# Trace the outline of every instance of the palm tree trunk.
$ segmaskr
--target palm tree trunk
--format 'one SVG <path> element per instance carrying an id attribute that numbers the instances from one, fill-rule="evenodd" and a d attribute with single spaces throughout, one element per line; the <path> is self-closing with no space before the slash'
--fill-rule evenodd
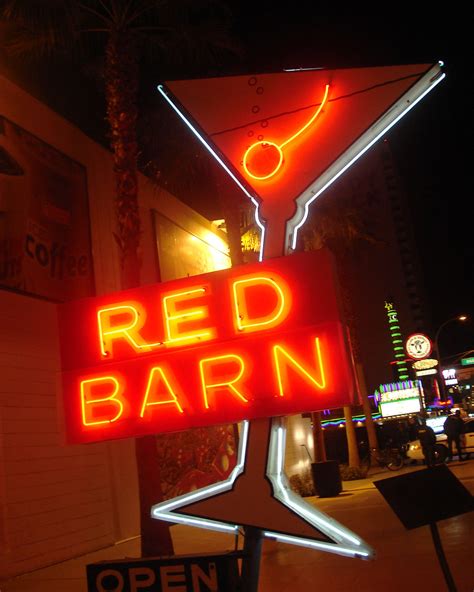
<path id="1" fill-rule="evenodd" d="M 313 412 L 311 415 L 314 456 L 314 462 L 322 462 L 327 460 L 326 447 L 325 448 L 324 434 L 322 429 L 321 420 L 321 412 Z"/>
<path id="2" fill-rule="evenodd" d="M 365 424 L 368 437 L 369 447 L 372 449 L 379 449 L 378 441 L 369 401 L 363 368 L 361 364 L 358 361 L 355 365 L 356 374 L 359 394 L 366 420 Z"/>
<path id="3" fill-rule="evenodd" d="M 140 263 L 138 253 L 141 232 L 138 203 L 137 166 L 138 148 L 136 135 L 138 80 L 138 51 L 133 34 L 129 32 L 111 32 L 106 49 L 105 79 L 106 87 L 107 117 L 110 128 L 110 141 L 113 152 L 116 187 L 115 201 L 117 221 L 117 231 L 116 238 L 120 252 L 122 283 L 124 289 L 138 286 L 140 282 Z"/>
<path id="4" fill-rule="evenodd" d="M 355 429 L 352 419 L 352 408 L 349 406 L 344 406 L 344 413 L 346 429 L 346 433 L 348 448 L 348 454 L 349 456 L 348 463 L 350 467 L 360 467 L 360 458 L 357 443 Z"/>
<path id="5" fill-rule="evenodd" d="M 107 116 L 110 127 L 110 138 L 114 156 L 114 168 L 116 183 L 116 194 L 115 199 L 117 222 L 117 232 L 115 236 L 119 247 L 121 268 L 121 285 L 123 290 L 140 286 L 140 263 L 139 250 L 141 230 L 138 204 L 137 163 L 138 149 L 136 133 L 138 81 L 138 52 L 135 38 L 131 32 L 111 31 L 106 50 L 105 78 L 106 88 Z M 141 552 L 143 557 L 149 556 L 170 555 L 174 553 L 170 531 L 167 523 L 153 519 L 150 514 L 151 506 L 163 500 L 155 436 L 148 436 L 136 439 L 135 444 L 139 491 L 141 540 Z"/>

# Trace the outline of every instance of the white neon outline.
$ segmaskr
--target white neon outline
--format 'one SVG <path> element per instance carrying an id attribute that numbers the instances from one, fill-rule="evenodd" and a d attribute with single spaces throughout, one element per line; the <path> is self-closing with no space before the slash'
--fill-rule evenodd
<path id="1" fill-rule="evenodd" d="M 384 112 L 349 149 L 344 152 L 325 172 L 316 179 L 314 183 L 295 199 L 297 210 L 294 216 L 286 222 L 285 246 L 291 243 L 291 248 L 295 250 L 298 230 L 304 225 L 309 213 L 309 206 L 336 180 L 419 102 L 447 76 L 444 72 L 433 81 L 433 77 L 441 72 L 441 68 L 444 64 L 439 60 L 414 86 L 401 96 L 388 112 Z M 364 146 L 364 142 L 373 135 L 368 144 Z M 313 195 L 308 197 L 308 192 Z"/>
<path id="2" fill-rule="evenodd" d="M 269 451 L 266 473 L 273 487 L 273 497 L 288 507 L 307 522 L 334 541 L 334 543 L 328 543 L 266 530 L 264 536 L 281 541 L 342 555 L 364 558 L 371 558 L 375 552 L 362 539 L 327 515 L 306 502 L 291 490 L 283 468 L 284 466 L 286 427 L 282 418 L 273 418 L 271 427 Z M 153 506 L 151 512 L 152 518 L 195 526 L 217 531 L 237 533 L 238 525 L 202 518 L 197 518 L 173 512 L 179 508 L 231 490 L 238 476 L 243 472 L 245 464 L 249 429 L 249 422 L 244 420 L 239 445 L 237 464 L 227 479 L 218 483 L 194 491 Z"/>
<path id="3" fill-rule="evenodd" d="M 252 202 L 255 206 L 255 220 L 257 225 L 261 230 L 261 244 L 260 248 L 259 261 L 263 261 L 263 255 L 265 235 L 265 227 L 259 217 L 259 203 L 256 199 L 246 188 L 234 174 L 231 170 L 199 132 L 191 123 L 184 114 L 170 98 L 166 92 L 163 85 L 158 85 L 157 88 L 160 93 L 193 133 L 206 148 L 210 153 L 224 169 L 245 194 Z"/>
<path id="4" fill-rule="evenodd" d="M 289 535 L 285 535 L 269 531 L 264 531 L 263 535 L 267 538 L 276 540 L 278 542 L 286 543 L 312 548 L 323 551 L 328 551 L 334 554 L 353 557 L 359 557 L 365 559 L 369 559 L 372 555 L 366 551 L 356 551 L 350 548 L 346 548 L 340 545 L 336 546 L 328 543 L 306 539 Z M 329 550 L 328 547 L 332 547 Z"/>
<path id="5" fill-rule="evenodd" d="M 170 522 L 178 522 L 192 526 L 200 527 L 221 532 L 228 532 L 237 533 L 240 525 L 230 525 L 226 523 L 203 518 L 197 518 L 183 514 L 175 513 L 174 510 L 178 508 L 213 496 L 231 490 L 235 481 L 244 469 L 246 458 L 249 428 L 249 420 L 244 420 L 242 424 L 236 465 L 228 477 L 224 480 L 211 485 L 160 503 L 151 507 L 151 517 Z"/>

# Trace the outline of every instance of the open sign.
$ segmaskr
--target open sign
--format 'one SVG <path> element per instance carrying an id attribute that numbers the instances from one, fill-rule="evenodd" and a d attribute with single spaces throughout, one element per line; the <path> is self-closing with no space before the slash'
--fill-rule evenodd
<path id="1" fill-rule="evenodd" d="M 72 302 L 59 306 L 64 403 L 68 441 L 85 442 L 180 430 L 256 418 L 283 415 L 345 405 L 352 401 L 353 383 L 344 327 L 340 317 L 332 259 L 326 251 L 291 256 L 184 279 Z"/>

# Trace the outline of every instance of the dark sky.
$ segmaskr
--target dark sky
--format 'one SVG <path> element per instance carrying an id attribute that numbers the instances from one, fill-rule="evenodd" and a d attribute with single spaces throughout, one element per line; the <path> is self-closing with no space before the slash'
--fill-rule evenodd
<path id="1" fill-rule="evenodd" d="M 246 46 L 249 69 L 255 72 L 269 72 L 291 67 L 310 67 L 321 66 L 331 68 L 445 62 L 446 79 L 390 131 L 388 136 L 402 179 L 407 191 L 433 319 L 433 331 L 448 319 L 461 313 L 474 314 L 474 245 L 472 209 L 469 205 L 472 188 L 470 176 L 473 134 L 473 85 L 470 63 L 473 20 L 459 12 L 439 11 L 432 9 L 431 14 L 414 15 L 408 10 L 399 10 L 400 15 L 375 15 L 343 15 L 342 6 L 339 15 L 323 16 L 318 14 L 317 4 L 301 2 L 285 3 L 285 10 L 274 9 L 276 4 L 240 2 L 235 7 L 236 31 Z M 448 355 L 474 347 L 474 325 L 473 321 L 466 323 L 449 323 L 440 333 L 440 345 Z"/>

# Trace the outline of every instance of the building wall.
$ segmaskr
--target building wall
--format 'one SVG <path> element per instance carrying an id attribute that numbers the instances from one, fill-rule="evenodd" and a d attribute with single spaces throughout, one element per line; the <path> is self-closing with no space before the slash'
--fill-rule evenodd
<path id="1" fill-rule="evenodd" d="M 130 439 L 86 446 L 65 446 L 62 435 L 61 400 L 59 387 L 60 367 L 55 304 L 0 288 L 0 580 L 97 549 L 137 535 L 139 531 L 138 497 L 134 441 Z M 114 186 L 112 159 L 109 153 L 68 122 L 4 77 L 0 76 L 0 115 L 19 126 L 86 168 L 96 294 L 119 290 L 119 265 L 117 248 L 113 235 L 115 220 L 113 204 Z M 215 230 L 209 222 L 165 191 L 155 187 L 141 175 L 139 183 L 142 230 L 142 284 L 159 280 L 156 240 L 153 227 L 152 210 L 161 212 L 181 228 L 206 241 Z"/>
<path id="2" fill-rule="evenodd" d="M 63 445 L 57 401 L 59 357 L 55 306 L 44 301 L 3 291 L 0 295 L 0 438 L 2 468 L 2 509 L 3 523 L 0 576 L 5 577 L 31 570 L 44 564 L 62 560 L 71 556 L 71 549 L 77 555 L 114 542 L 113 503 L 107 444 L 83 447 Z"/>

